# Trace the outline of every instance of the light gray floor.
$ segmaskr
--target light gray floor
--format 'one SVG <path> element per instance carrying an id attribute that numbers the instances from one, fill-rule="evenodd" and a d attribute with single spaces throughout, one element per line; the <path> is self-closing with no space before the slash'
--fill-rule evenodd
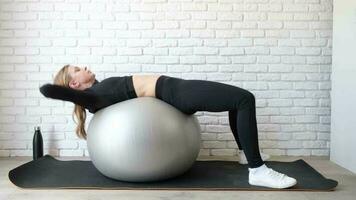
<path id="1" fill-rule="evenodd" d="M 311 192 L 257 191 L 189 191 L 149 190 L 94 190 L 74 189 L 62 190 L 64 189 L 52 190 L 39 190 L 21 189 L 11 183 L 8 178 L 8 173 L 11 169 L 30 161 L 32 157 L 22 157 L 0 158 L 0 200 L 13 200 L 17 199 L 36 200 L 53 200 L 57 199 L 64 200 L 72 200 L 86 199 L 90 200 L 99 199 L 107 200 L 114 199 L 143 199 L 148 200 L 159 199 L 163 200 L 170 199 L 208 199 L 217 200 L 240 199 L 263 199 L 270 200 L 274 199 L 287 200 L 308 200 L 327 199 L 340 200 L 349 199 L 356 200 L 356 175 L 349 171 L 337 165 L 330 161 L 325 157 L 291 157 L 279 156 L 277 157 L 272 157 L 268 160 L 285 161 L 291 161 L 299 159 L 303 159 L 327 178 L 336 179 L 339 183 L 335 191 L 329 192 Z M 237 160 L 233 157 L 215 157 L 209 158 L 201 156 L 197 160 Z M 88 158 L 76 157 L 55 158 L 55 159 L 64 160 L 88 160 Z"/>

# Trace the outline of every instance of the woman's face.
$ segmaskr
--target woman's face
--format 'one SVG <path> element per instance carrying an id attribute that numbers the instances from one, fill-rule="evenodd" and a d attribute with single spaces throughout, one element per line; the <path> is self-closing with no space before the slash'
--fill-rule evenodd
<path id="1" fill-rule="evenodd" d="M 76 89 L 83 90 L 92 86 L 92 85 L 95 81 L 95 74 L 88 70 L 86 66 L 81 68 L 82 67 L 74 66 L 69 66 L 68 68 L 68 72 L 72 78 L 72 79 L 69 84 L 69 85 L 71 88 Z"/>

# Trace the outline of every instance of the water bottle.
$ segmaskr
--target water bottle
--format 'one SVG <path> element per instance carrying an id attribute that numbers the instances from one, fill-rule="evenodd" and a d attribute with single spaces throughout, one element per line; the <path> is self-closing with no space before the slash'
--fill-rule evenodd
<path id="1" fill-rule="evenodd" d="M 39 125 L 34 128 L 35 131 L 33 139 L 33 160 L 35 160 L 43 156 L 43 141 Z"/>

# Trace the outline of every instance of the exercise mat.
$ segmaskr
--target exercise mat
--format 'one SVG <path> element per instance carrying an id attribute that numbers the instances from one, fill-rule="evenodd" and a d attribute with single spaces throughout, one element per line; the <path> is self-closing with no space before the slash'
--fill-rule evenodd
<path id="1" fill-rule="evenodd" d="M 338 182 L 334 180 L 326 178 L 301 159 L 291 162 L 265 161 L 266 165 L 277 171 L 288 175 L 297 179 L 298 184 L 290 188 L 282 189 L 278 189 L 249 185 L 248 180 L 248 165 L 242 165 L 235 161 L 220 161 L 216 160 L 210 161 L 201 161 L 197 160 L 191 168 L 183 174 L 174 178 L 158 181 L 141 183 L 120 181 L 106 177 L 98 171 L 90 160 L 69 160 L 64 161 L 55 159 L 53 156 L 47 154 L 39 159 L 30 161 L 9 171 L 8 177 L 12 183 L 21 188 L 42 189 L 100 189 L 123 190 L 132 190 L 136 189 L 141 190 L 218 190 L 270 190 L 313 191 L 331 191 L 337 186 Z"/>

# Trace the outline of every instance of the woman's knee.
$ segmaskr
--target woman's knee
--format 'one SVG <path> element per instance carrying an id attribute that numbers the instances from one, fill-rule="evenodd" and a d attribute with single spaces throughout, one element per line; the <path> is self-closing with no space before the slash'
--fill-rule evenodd
<path id="1" fill-rule="evenodd" d="M 248 101 L 254 103 L 255 101 L 255 96 L 252 92 L 248 91 L 247 93 L 247 97 Z"/>
<path id="2" fill-rule="evenodd" d="M 255 106 L 255 97 L 253 93 L 249 91 L 246 90 L 244 93 L 244 94 L 241 100 L 240 101 L 238 108 L 240 110 L 241 110 Z"/>

